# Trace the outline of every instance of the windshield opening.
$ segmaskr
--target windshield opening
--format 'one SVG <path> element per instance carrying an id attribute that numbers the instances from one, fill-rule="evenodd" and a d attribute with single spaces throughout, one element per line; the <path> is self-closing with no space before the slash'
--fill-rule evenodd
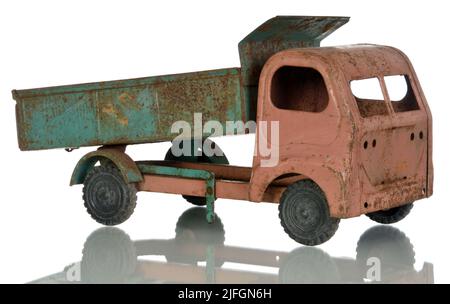
<path id="1" fill-rule="evenodd" d="M 388 104 L 383 95 L 382 86 L 379 79 L 375 77 L 357 80 L 351 80 L 350 85 L 351 91 L 355 99 L 360 115 L 365 118 L 380 115 L 389 115 Z M 410 78 L 406 75 L 394 75 L 392 76 L 384 76 L 383 79 L 386 86 L 387 93 L 391 103 L 393 111 L 397 113 L 419 110 L 419 106 L 411 84 Z"/>
<path id="2" fill-rule="evenodd" d="M 393 106 L 394 112 L 406 112 L 415 110 L 419 110 L 419 108 L 416 97 L 412 88 L 410 80 L 407 75 L 395 75 L 393 76 L 388 76 L 384 77 L 385 82 L 388 93 Z"/>
<path id="3" fill-rule="evenodd" d="M 355 99 L 361 116 L 364 117 L 369 117 L 379 115 L 388 115 L 388 110 L 386 105 L 378 78 L 370 78 L 358 80 L 354 80 L 350 82 L 351 90 Z"/>

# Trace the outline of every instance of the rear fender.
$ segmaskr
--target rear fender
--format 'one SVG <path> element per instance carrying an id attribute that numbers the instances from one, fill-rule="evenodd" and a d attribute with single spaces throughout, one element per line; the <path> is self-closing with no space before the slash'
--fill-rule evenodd
<path id="1" fill-rule="evenodd" d="M 136 183 L 141 182 L 143 178 L 141 173 L 135 162 L 125 153 L 117 149 L 102 148 L 96 151 L 91 152 L 82 157 L 76 166 L 74 170 L 71 178 L 70 185 L 82 184 L 84 181 L 88 173 L 95 165 L 98 161 L 106 159 L 110 161 L 118 168 L 122 175 L 126 183 Z"/>

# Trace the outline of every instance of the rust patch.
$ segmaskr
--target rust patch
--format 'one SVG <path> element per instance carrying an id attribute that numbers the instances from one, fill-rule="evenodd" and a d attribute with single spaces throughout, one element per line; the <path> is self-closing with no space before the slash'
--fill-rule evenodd
<path id="1" fill-rule="evenodd" d="M 141 110 L 142 108 L 142 107 L 136 100 L 136 96 L 132 95 L 127 92 L 122 92 L 124 93 L 120 94 L 118 98 L 121 104 L 126 107 L 129 108 L 136 110 Z"/>
<path id="2" fill-rule="evenodd" d="M 109 116 L 115 118 L 115 119 L 120 125 L 124 126 L 128 125 L 128 119 L 118 107 L 113 104 L 109 103 L 107 104 L 102 105 L 101 112 L 108 115 Z"/>

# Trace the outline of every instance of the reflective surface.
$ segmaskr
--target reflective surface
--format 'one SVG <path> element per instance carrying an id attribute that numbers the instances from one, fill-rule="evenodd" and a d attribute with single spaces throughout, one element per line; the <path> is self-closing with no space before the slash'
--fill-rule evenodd
<path id="1" fill-rule="evenodd" d="M 201 207 L 193 207 L 182 213 L 176 224 L 174 237 L 167 239 L 132 240 L 126 232 L 118 228 L 106 227 L 95 230 L 87 238 L 82 249 L 82 261 L 67 265 L 63 271 L 34 281 L 31 283 L 434 283 L 433 265 L 427 262 L 418 270 L 414 269 L 415 255 L 413 245 L 408 237 L 397 228 L 390 226 L 374 226 L 364 232 L 355 246 L 356 250 L 354 257 L 334 257 L 319 248 L 301 246 L 289 252 L 273 251 L 232 246 L 225 245 L 225 229 L 218 214 L 214 224 L 208 225 L 205 220 L 205 209 Z M 248 266 L 262 266 L 263 271 L 255 271 L 230 267 L 237 264 Z"/>

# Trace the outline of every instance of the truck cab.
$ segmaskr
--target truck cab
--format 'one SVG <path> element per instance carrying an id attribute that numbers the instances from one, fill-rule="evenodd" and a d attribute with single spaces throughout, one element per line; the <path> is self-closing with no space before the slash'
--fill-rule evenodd
<path id="1" fill-rule="evenodd" d="M 399 206 L 410 205 L 413 201 L 430 196 L 432 192 L 431 125 L 431 114 L 417 77 L 409 60 L 401 51 L 391 47 L 372 45 L 355 45 L 351 46 L 291 49 L 278 52 L 269 59 L 262 70 L 259 85 L 257 121 L 279 121 L 279 164 L 273 168 L 261 166 L 262 155 L 256 153 L 253 163 L 252 185 L 259 185 L 251 190 L 250 199 L 258 201 L 266 186 L 278 179 L 297 174 L 315 183 L 323 192 L 328 202 L 330 217 L 343 218 L 392 210 Z"/>

